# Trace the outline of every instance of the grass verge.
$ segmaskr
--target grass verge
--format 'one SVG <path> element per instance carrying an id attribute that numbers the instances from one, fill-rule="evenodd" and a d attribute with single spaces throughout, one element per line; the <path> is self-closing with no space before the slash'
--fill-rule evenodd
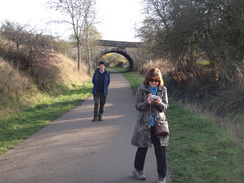
<path id="1" fill-rule="evenodd" d="M 84 85 L 75 89 L 69 91 L 63 94 L 47 99 L 34 107 L 24 111 L 0 120 L 0 154 L 4 153 L 9 149 L 13 148 L 19 143 L 30 136 L 32 134 L 36 132 L 64 113 L 68 111 L 72 108 L 76 106 L 84 99 L 88 97 L 91 94 L 92 86 L 91 82 Z"/>
<path id="2" fill-rule="evenodd" d="M 172 173 L 172 178 L 174 183 L 221 183 L 226 182 L 237 183 L 244 182 L 244 151 L 243 144 L 220 128 L 216 125 L 214 121 L 201 114 L 192 112 L 186 109 L 176 102 L 170 99 L 170 107 L 166 113 L 169 122 L 171 134 L 170 137 L 170 144 L 168 148 L 168 164 L 169 168 Z M 131 84 L 134 92 L 135 92 L 138 86 L 143 80 L 142 76 L 129 72 L 124 73 L 124 75 Z"/>

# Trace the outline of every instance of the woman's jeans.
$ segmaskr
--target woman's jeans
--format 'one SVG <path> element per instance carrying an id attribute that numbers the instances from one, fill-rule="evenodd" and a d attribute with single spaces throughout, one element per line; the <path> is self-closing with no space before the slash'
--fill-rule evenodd
<path id="1" fill-rule="evenodd" d="M 94 99 L 94 118 L 97 119 L 97 117 L 102 116 L 102 115 L 104 111 L 104 106 L 106 102 L 106 95 L 105 97 L 103 92 L 99 92 L 93 95 Z"/>
<path id="2" fill-rule="evenodd" d="M 165 146 L 162 146 L 161 148 L 160 142 L 156 135 L 155 134 L 155 128 L 153 127 L 151 127 L 151 140 L 154 146 L 155 153 L 156 157 L 157 165 L 157 171 L 159 176 L 162 177 L 166 177 L 166 169 L 167 171 L 166 162 L 166 150 Z M 138 147 L 136 154 L 134 163 L 134 167 L 138 170 L 142 170 L 144 169 L 144 165 L 147 152 L 148 148 L 149 147 Z"/>

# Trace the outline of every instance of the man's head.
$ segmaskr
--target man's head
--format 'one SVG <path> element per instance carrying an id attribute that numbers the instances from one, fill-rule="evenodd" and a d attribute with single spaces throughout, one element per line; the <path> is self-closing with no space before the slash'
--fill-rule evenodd
<path id="1" fill-rule="evenodd" d="M 104 62 L 102 61 L 99 62 L 99 67 L 101 64 L 105 66 Z"/>
<path id="2" fill-rule="evenodd" d="M 99 67 L 101 72 L 104 72 L 105 66 L 104 62 L 100 61 L 99 63 Z"/>

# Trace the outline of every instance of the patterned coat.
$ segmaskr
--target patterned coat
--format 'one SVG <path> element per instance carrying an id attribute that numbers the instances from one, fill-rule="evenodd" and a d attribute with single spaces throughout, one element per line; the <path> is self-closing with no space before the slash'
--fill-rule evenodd
<path id="1" fill-rule="evenodd" d="M 136 103 L 135 107 L 139 112 L 136 124 L 132 138 L 131 142 L 133 146 L 142 147 L 151 147 L 151 129 L 150 122 L 151 124 L 152 114 L 156 114 L 157 121 L 158 120 L 167 121 L 166 117 L 164 113 L 167 109 L 168 107 L 168 103 L 167 88 L 163 86 L 164 87 L 159 87 L 156 95 L 161 97 L 163 99 L 162 100 L 161 104 L 157 105 L 152 103 L 153 104 L 148 104 L 147 100 L 148 96 L 149 93 L 150 95 L 150 89 L 146 88 L 144 84 L 141 84 L 138 88 L 136 95 Z M 169 136 L 157 136 L 160 140 L 161 146 L 168 146 Z"/>

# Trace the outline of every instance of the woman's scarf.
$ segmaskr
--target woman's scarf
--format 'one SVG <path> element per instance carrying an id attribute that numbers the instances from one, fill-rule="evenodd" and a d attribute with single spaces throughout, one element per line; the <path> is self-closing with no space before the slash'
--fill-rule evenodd
<path id="1" fill-rule="evenodd" d="M 149 85 L 148 84 L 148 89 L 149 89 L 152 95 L 156 95 L 158 90 L 158 86 L 154 87 L 152 87 Z M 152 119 L 150 126 L 154 126 L 156 118 L 156 114 L 154 113 L 153 112 Z"/>

